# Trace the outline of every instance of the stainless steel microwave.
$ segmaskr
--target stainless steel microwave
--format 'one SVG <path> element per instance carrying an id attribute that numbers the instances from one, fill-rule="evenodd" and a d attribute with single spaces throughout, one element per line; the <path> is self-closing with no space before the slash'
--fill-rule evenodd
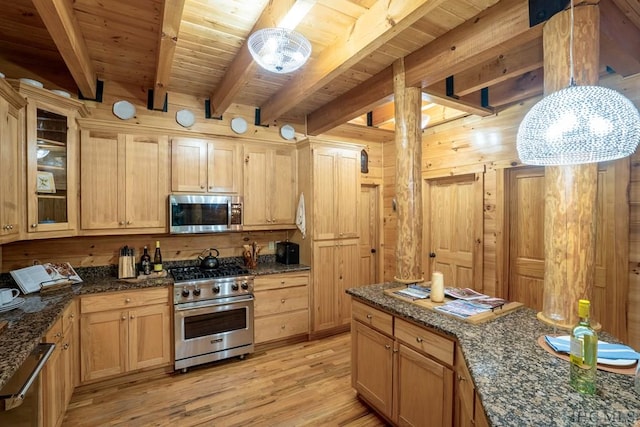
<path id="1" fill-rule="evenodd" d="M 239 196 L 188 194 L 171 194 L 169 198 L 169 230 L 171 234 L 194 233 L 206 233 L 232 231 L 242 231 L 243 219 L 243 198 Z"/>

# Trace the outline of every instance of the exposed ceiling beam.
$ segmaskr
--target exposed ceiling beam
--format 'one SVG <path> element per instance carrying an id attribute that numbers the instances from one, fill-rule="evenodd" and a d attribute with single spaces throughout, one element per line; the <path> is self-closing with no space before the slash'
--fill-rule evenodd
<path id="1" fill-rule="evenodd" d="M 640 72 L 640 30 L 616 5 L 612 0 L 601 0 L 599 4 L 600 16 L 600 59 L 602 63 L 614 69 L 616 73 L 626 77 Z"/>
<path id="2" fill-rule="evenodd" d="M 372 111 L 372 125 L 377 126 L 390 120 L 395 117 L 395 107 L 394 102 L 389 102 L 385 104 L 380 106 L 379 106 Z"/>
<path id="3" fill-rule="evenodd" d="M 448 96 L 446 94 L 443 90 L 439 90 L 433 87 L 423 89 L 423 93 L 427 95 L 429 101 L 439 105 L 459 110 L 469 114 L 473 114 L 484 117 L 494 114 L 493 108 L 486 108 L 479 105 L 479 101 L 473 100 L 473 101 L 462 98 L 456 98 Z"/>
<path id="4" fill-rule="evenodd" d="M 544 75 L 543 68 L 531 71 L 492 86 L 489 90 L 489 104 L 495 108 L 505 106 L 524 99 L 539 95 L 543 93 L 543 85 Z"/>
<path id="5" fill-rule="evenodd" d="M 350 30 L 345 32 L 335 40 L 333 44 L 322 51 L 315 60 L 309 62 L 302 70 L 293 77 L 292 81 L 275 94 L 261 106 L 261 119 L 264 124 L 273 121 L 291 109 L 302 100 L 311 96 L 329 82 L 386 43 L 398 34 L 412 25 L 430 11 L 440 5 L 445 0 L 422 0 L 400 1 L 379 0 L 359 18 L 358 18 Z"/>
<path id="6" fill-rule="evenodd" d="M 82 95 L 88 98 L 96 98 L 97 77 L 89 55 L 88 50 L 70 1 L 62 0 L 33 0 L 33 3 L 53 40 Z"/>
<path id="7" fill-rule="evenodd" d="M 216 117 L 220 117 L 228 109 L 237 93 L 244 87 L 255 73 L 257 65 L 253 60 L 247 46 L 248 42 L 247 38 L 234 58 L 217 88 L 215 92 L 210 96 L 212 115 Z M 276 27 L 288 14 L 295 4 L 296 0 L 272 0 L 267 5 L 251 31 L 251 33 L 263 28 Z M 309 0 L 301 0 L 306 3 Z"/>
<path id="8" fill-rule="evenodd" d="M 161 27 L 161 31 L 156 61 L 156 71 L 154 88 L 153 105 L 153 110 L 162 110 L 168 89 L 175 50 L 178 38 L 178 34 L 184 7 L 185 0 L 165 0 L 163 7 L 163 15 Z"/>
<path id="9" fill-rule="evenodd" d="M 405 65 L 407 86 L 416 86 L 425 87 L 487 61 L 499 54 L 542 36 L 542 23 L 529 29 L 528 0 L 503 0 L 490 8 L 405 57 Z M 316 135 L 368 111 L 376 102 L 376 98 L 386 98 L 393 94 L 392 74 L 389 67 L 361 84 L 309 114 L 307 120 L 307 132 L 312 135 Z"/>

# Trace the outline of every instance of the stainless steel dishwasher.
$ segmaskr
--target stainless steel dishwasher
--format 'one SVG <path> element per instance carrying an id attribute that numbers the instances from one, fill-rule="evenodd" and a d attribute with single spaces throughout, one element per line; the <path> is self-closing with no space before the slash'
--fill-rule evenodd
<path id="1" fill-rule="evenodd" d="M 40 413 L 39 403 L 40 373 L 55 348 L 55 344 L 43 343 L 37 346 L 21 366 L 0 391 L 0 426 L 25 427 L 38 426 Z"/>

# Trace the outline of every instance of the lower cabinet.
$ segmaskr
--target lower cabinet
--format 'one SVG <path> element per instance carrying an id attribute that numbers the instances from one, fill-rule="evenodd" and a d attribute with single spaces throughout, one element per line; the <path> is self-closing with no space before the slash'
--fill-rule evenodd
<path id="1" fill-rule="evenodd" d="M 309 273 L 289 273 L 257 276 L 254 281 L 254 315 L 255 343 L 257 344 L 284 339 L 295 336 L 309 333 Z"/>
<path id="2" fill-rule="evenodd" d="M 360 396 L 395 425 L 426 426 L 451 426 L 453 422 L 454 376 L 451 368 L 454 356 L 454 342 L 434 333 L 354 300 L 352 306 L 352 384 Z"/>
<path id="3" fill-rule="evenodd" d="M 490 426 L 487 420 L 477 394 L 465 361 L 459 347 L 456 352 L 456 384 L 454 410 L 455 427 Z"/>
<path id="4" fill-rule="evenodd" d="M 42 371 L 42 426 L 47 427 L 52 426 L 56 427 L 61 425 L 75 386 L 77 382 L 77 332 L 76 328 L 77 320 L 77 302 L 74 300 L 45 336 L 45 342 L 56 343 L 56 348 Z"/>
<path id="5" fill-rule="evenodd" d="M 115 376 L 140 369 L 169 365 L 171 361 L 171 320 L 170 295 L 168 287 L 83 296 L 80 300 L 81 322 L 81 383 Z"/>

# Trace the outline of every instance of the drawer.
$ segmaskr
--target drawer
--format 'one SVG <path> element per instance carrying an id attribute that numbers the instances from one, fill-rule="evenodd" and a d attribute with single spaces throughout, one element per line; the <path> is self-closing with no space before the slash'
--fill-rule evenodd
<path id="1" fill-rule="evenodd" d="M 297 335 L 309 333 L 309 315 L 308 310 L 295 311 L 297 312 L 286 313 L 254 319 L 255 333 L 255 342 L 259 343 L 282 339 Z"/>
<path id="2" fill-rule="evenodd" d="M 169 293 L 169 288 L 164 287 L 149 289 L 97 294 L 95 295 L 82 296 L 80 302 L 80 309 L 81 313 L 97 312 L 115 310 L 157 304 L 168 304 L 170 300 Z"/>
<path id="3" fill-rule="evenodd" d="M 439 335 L 424 328 L 400 319 L 396 319 L 394 335 L 398 339 L 413 348 L 424 353 L 432 356 L 448 365 L 453 366 L 454 358 L 454 341 L 450 340 Z"/>
<path id="4" fill-rule="evenodd" d="M 362 303 L 352 298 L 352 318 L 370 326 L 371 327 L 389 335 L 389 336 L 393 335 L 393 316 L 389 314 L 376 309 L 368 305 Z"/>
<path id="5" fill-rule="evenodd" d="M 456 378 L 456 393 L 460 396 L 460 400 L 465 408 L 467 414 L 474 414 L 474 386 L 469 372 L 459 346 L 456 349 L 456 360 L 455 364 Z"/>
<path id="6" fill-rule="evenodd" d="M 44 342 L 49 343 L 53 343 L 58 344 L 61 340 L 63 336 L 63 325 L 62 318 L 58 318 L 58 319 L 54 324 L 47 332 L 44 338 Z"/>
<path id="7" fill-rule="evenodd" d="M 296 287 L 256 292 L 254 294 L 255 299 L 254 304 L 254 312 L 256 317 L 303 309 L 307 309 L 309 305 L 309 294 L 307 286 L 300 286 Z"/>
<path id="8" fill-rule="evenodd" d="M 309 277 L 308 273 L 288 273 L 286 274 L 277 274 L 256 276 L 254 280 L 254 291 L 257 291 L 269 289 L 275 289 L 298 286 L 308 285 L 309 281 Z"/>

